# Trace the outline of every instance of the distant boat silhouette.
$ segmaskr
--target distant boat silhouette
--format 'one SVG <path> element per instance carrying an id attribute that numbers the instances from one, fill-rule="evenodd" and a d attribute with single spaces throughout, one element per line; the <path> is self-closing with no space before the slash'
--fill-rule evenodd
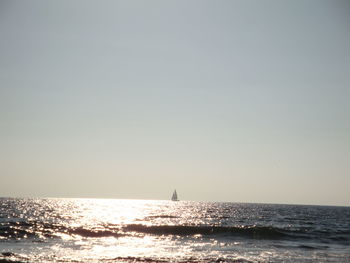
<path id="1" fill-rule="evenodd" d="M 174 190 L 171 200 L 174 201 L 179 201 L 178 196 L 175 188 L 175 192 Z"/>

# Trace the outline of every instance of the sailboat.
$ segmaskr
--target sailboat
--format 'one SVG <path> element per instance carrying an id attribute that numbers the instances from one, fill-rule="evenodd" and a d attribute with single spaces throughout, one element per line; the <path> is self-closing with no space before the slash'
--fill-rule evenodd
<path id="1" fill-rule="evenodd" d="M 179 201 L 177 194 L 176 189 L 175 190 L 173 193 L 171 200 L 174 201 Z"/>

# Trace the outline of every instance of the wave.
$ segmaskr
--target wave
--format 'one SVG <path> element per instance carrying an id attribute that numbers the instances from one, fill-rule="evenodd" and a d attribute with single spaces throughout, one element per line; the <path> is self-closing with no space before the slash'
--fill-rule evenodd
<path id="1" fill-rule="evenodd" d="M 160 235 L 177 235 L 181 236 L 202 235 L 223 235 L 238 236 L 254 238 L 259 239 L 276 239 L 281 238 L 288 237 L 288 235 L 284 230 L 272 227 L 257 226 L 237 227 L 210 226 L 194 226 L 172 225 L 165 225 L 153 226 L 139 225 L 136 224 L 132 225 L 128 225 L 122 229 L 126 232 L 135 232 L 151 234 Z"/>
<path id="2" fill-rule="evenodd" d="M 179 218 L 179 216 L 169 215 L 152 215 L 154 216 L 149 216 L 144 219 L 145 220 L 156 218 Z"/>
<path id="3" fill-rule="evenodd" d="M 131 224 L 133 225 L 128 225 L 122 228 L 123 232 L 127 233 L 131 232 L 158 235 L 195 236 L 194 235 L 210 236 L 239 237 L 253 239 L 266 239 L 309 240 L 314 240 L 318 239 L 327 242 L 338 241 L 338 243 L 349 244 L 350 240 L 349 236 L 344 234 L 348 231 L 340 233 L 335 233 L 329 232 L 320 234 L 316 232 L 303 229 L 297 229 L 281 228 L 270 226 L 244 226 L 240 227 L 236 226 L 211 226 L 207 225 L 199 226 L 177 225 L 162 225 L 152 226 L 137 224 Z"/>
<path id="4" fill-rule="evenodd" d="M 233 259 L 220 257 L 216 258 L 205 258 L 199 259 L 191 257 L 192 258 L 187 258 L 175 260 L 172 258 L 162 258 L 140 257 L 134 257 L 130 256 L 128 257 L 117 257 L 112 260 L 114 260 L 118 262 L 127 262 L 125 263 L 131 262 L 133 263 L 138 262 L 159 263 L 175 262 L 182 263 L 252 263 L 254 262 L 243 258 L 239 258 Z"/>
<path id="5" fill-rule="evenodd" d="M 131 263 L 140 262 L 140 263 L 144 262 L 149 263 L 166 263 L 170 262 L 185 263 L 252 263 L 254 262 L 244 258 L 229 258 L 225 257 L 211 258 L 197 258 L 193 257 L 187 258 L 180 258 L 176 260 L 173 258 L 162 258 L 142 257 L 129 256 L 125 257 L 117 257 L 109 259 L 103 258 L 98 262 L 112 262 Z M 29 262 L 27 257 L 24 257 L 21 255 L 10 252 L 5 252 L 0 254 L 0 263 L 20 263 Z M 49 259 L 44 258 L 40 259 L 46 262 Z M 76 263 L 82 262 L 86 261 L 75 260 Z M 36 260 L 32 262 L 37 262 L 37 258 Z"/>
<path id="6" fill-rule="evenodd" d="M 138 236 L 147 234 L 154 235 L 193 236 L 197 235 L 230 238 L 238 237 L 252 239 L 275 239 L 314 240 L 318 239 L 326 243 L 330 243 L 335 242 L 343 244 L 349 244 L 350 240 L 347 229 L 345 232 L 335 232 L 329 231 L 320 233 L 309 229 L 297 229 L 279 228 L 271 226 L 224 226 L 202 225 L 197 226 L 185 225 L 146 225 L 140 224 L 118 225 L 111 224 L 95 226 L 84 226 L 74 227 L 67 225 L 51 223 L 46 223 L 35 221 L 28 221 L 26 222 L 8 222 L 5 224 L 0 224 L 0 239 L 31 239 L 38 241 L 49 238 L 57 238 L 63 235 L 79 236 L 89 238 L 116 237 L 127 236 Z"/>
<path id="7" fill-rule="evenodd" d="M 75 228 L 77 229 L 72 229 L 67 233 L 72 234 L 79 235 L 83 237 L 92 237 L 96 238 L 101 237 L 118 237 L 122 235 L 112 230 L 98 230 L 82 228 Z"/>
<path id="8" fill-rule="evenodd" d="M 115 237 L 119 237 L 120 233 L 116 230 L 105 228 L 107 229 L 99 229 L 79 227 L 70 227 L 62 225 L 43 223 L 42 224 L 33 222 L 34 223 L 24 222 L 11 222 L 6 225 L 0 226 L 0 241 L 1 237 L 7 239 L 25 239 L 29 238 L 34 239 L 42 239 L 58 237 L 62 234 L 73 235 L 78 235 L 84 237 L 98 238 L 101 237 L 108 237 L 112 236 Z"/>

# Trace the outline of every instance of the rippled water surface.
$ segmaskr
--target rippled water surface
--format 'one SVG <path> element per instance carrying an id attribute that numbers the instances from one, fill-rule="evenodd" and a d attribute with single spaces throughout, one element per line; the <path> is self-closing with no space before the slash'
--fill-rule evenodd
<path id="1" fill-rule="evenodd" d="M 144 200 L 80 199 L 15 199 L 1 198 L 0 203 L 0 262 L 173 262 L 350 262 L 350 207 L 334 207 L 225 203 L 190 202 L 184 201 L 177 202 Z"/>

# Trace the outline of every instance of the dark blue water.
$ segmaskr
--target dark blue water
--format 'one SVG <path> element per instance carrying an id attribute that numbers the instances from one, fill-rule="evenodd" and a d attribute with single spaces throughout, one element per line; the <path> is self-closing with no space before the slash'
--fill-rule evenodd
<path id="1" fill-rule="evenodd" d="M 182 201 L 178 202 L 145 200 L 79 199 L 17 199 L 1 198 L 0 203 L 0 262 L 178 262 L 350 262 L 350 207 L 255 204 L 192 202 Z"/>

